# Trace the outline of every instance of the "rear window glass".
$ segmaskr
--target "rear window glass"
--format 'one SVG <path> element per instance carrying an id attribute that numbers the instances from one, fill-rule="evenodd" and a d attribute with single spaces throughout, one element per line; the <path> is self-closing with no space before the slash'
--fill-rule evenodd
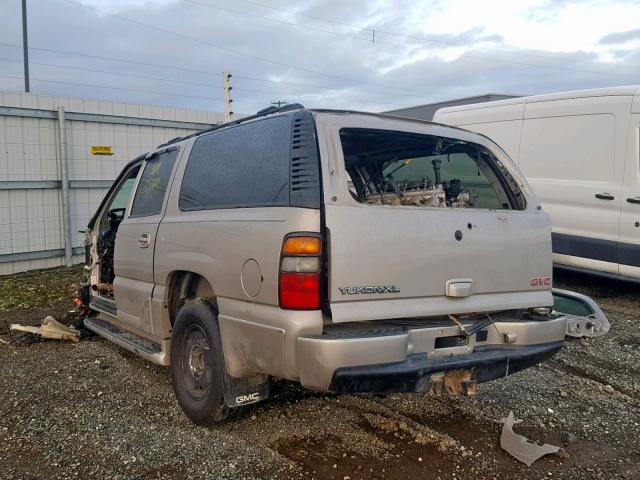
<path id="1" fill-rule="evenodd" d="M 149 157 L 145 162 L 143 172 L 137 187 L 132 207 L 130 216 L 135 217 L 155 215 L 161 212 L 164 199 L 168 184 L 178 152 L 176 148 Z"/>
<path id="2" fill-rule="evenodd" d="M 358 202 L 375 205 L 430 207 L 438 208 L 447 207 L 493 209 L 524 209 L 524 200 L 514 180 L 492 153 L 483 146 L 457 139 L 405 132 L 384 130 L 348 128 L 340 130 L 340 135 L 348 178 L 348 188 L 353 198 Z"/>
<path id="3" fill-rule="evenodd" d="M 200 137 L 195 142 L 184 173 L 179 200 L 179 210 L 198 210 L 220 208 L 269 206 L 283 206 L 289 204 L 289 172 L 291 137 L 291 119 L 286 116 L 279 116 L 234 127 Z"/>

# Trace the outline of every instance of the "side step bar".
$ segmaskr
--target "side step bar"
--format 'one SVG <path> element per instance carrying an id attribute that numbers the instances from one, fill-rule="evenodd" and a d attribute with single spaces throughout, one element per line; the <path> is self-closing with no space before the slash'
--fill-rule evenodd
<path id="1" fill-rule="evenodd" d="M 86 328 L 114 343 L 128 350 L 133 352 L 150 361 L 156 364 L 165 366 L 169 365 L 169 358 L 167 352 L 168 345 L 163 345 L 152 342 L 142 337 L 122 329 L 100 318 L 94 317 L 88 317 L 84 319 L 84 324 Z"/>
<path id="2" fill-rule="evenodd" d="M 117 316 L 117 310 L 116 303 L 111 300 L 96 296 L 92 296 L 90 302 L 90 308 L 105 313 L 115 316 Z"/>

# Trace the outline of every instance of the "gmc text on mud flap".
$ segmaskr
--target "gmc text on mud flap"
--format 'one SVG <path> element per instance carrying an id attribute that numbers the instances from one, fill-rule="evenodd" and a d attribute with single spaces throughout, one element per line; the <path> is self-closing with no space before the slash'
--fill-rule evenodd
<path id="1" fill-rule="evenodd" d="M 236 397 L 235 401 L 236 405 L 240 405 L 242 404 L 255 402 L 260 400 L 260 396 L 258 392 L 253 393 L 241 395 Z"/>

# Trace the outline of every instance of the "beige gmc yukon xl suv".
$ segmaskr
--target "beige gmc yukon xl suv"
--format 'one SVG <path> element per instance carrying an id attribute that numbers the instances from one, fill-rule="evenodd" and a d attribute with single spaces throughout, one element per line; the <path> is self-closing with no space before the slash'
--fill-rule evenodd
<path id="1" fill-rule="evenodd" d="M 550 223 L 522 175 L 503 150 L 486 137 L 457 128 L 375 114 L 341 111 L 309 110 L 293 104 L 171 141 L 129 163 L 118 178 L 88 225 L 86 251 L 90 278 L 86 298 L 92 313 L 84 322 L 87 328 L 159 365 L 170 365 L 175 394 L 187 417 L 201 425 L 223 420 L 236 407 L 267 398 L 270 376 L 298 381 L 305 387 L 330 392 L 411 392 L 444 391 L 454 394 L 474 394 L 476 384 L 511 374 L 552 356 L 562 347 L 565 333 L 602 334 L 609 328 L 604 317 L 590 299 L 559 290 L 553 309 Z"/>

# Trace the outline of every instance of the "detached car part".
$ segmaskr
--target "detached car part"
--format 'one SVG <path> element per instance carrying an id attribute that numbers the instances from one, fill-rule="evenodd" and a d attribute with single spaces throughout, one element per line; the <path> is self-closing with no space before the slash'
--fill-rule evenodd
<path id="1" fill-rule="evenodd" d="M 532 442 L 525 437 L 517 434 L 513 432 L 514 418 L 513 412 L 509 412 L 508 416 L 505 420 L 502 431 L 500 441 L 501 448 L 502 448 L 518 460 L 530 467 L 538 459 L 547 454 L 556 453 L 562 449 L 559 447 L 547 444 L 540 445 Z"/>
<path id="2" fill-rule="evenodd" d="M 40 327 L 30 326 L 26 326 L 18 324 L 10 324 L 10 331 L 19 331 L 39 335 L 43 338 L 62 340 L 70 340 L 76 342 L 80 342 L 80 332 L 74 328 L 63 325 L 50 316 L 47 316 L 42 323 Z"/>
<path id="3" fill-rule="evenodd" d="M 610 323 L 596 302 L 587 296 L 575 292 L 554 288 L 552 291 L 554 302 L 553 310 L 557 314 L 566 316 L 566 335 L 574 337 L 596 337 L 604 335 L 610 330 Z"/>

